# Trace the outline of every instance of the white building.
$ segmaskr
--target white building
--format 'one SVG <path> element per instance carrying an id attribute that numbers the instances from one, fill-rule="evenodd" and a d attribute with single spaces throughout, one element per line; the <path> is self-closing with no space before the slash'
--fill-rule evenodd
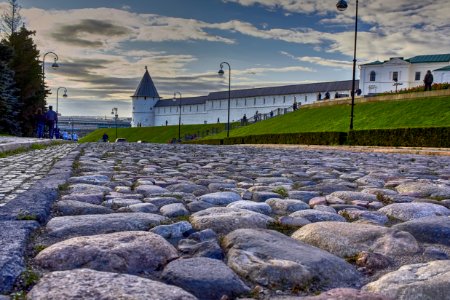
<path id="1" fill-rule="evenodd" d="M 132 97 L 132 126 L 161 126 L 178 124 L 180 113 L 180 100 L 181 102 L 181 124 L 227 123 L 228 110 L 228 91 L 213 92 L 206 96 L 193 97 L 177 99 L 161 100 L 146 67 L 145 73 L 136 91 Z M 281 109 L 292 107 L 294 100 L 300 106 L 304 104 L 310 104 L 324 99 L 328 91 L 331 100 L 337 96 L 348 97 L 352 87 L 352 80 L 347 81 L 329 82 L 249 89 L 231 90 L 230 113 L 230 122 L 239 121 L 245 114 L 249 119 L 256 114 L 264 114 Z M 355 87 L 358 88 L 358 80 Z"/>
<path id="2" fill-rule="evenodd" d="M 425 55 L 417 56 L 407 59 L 400 57 L 394 57 L 384 62 L 376 61 L 366 64 L 360 65 L 360 87 L 363 95 L 376 94 L 391 91 L 395 91 L 396 87 L 400 89 L 410 88 L 423 85 L 423 80 L 425 75 L 428 70 L 432 71 L 434 79 L 434 83 L 439 83 L 450 82 L 450 54 L 441 54 L 437 55 Z"/>

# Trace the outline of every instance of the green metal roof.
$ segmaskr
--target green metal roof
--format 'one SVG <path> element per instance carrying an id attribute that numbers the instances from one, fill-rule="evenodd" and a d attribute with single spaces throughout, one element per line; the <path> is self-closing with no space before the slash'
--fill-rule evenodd
<path id="1" fill-rule="evenodd" d="M 450 62 L 450 54 L 439 54 L 435 55 L 422 55 L 413 57 L 409 59 L 406 60 L 410 62 L 411 63 L 429 63 L 446 62 Z"/>
<path id="2" fill-rule="evenodd" d="M 434 70 L 435 71 L 450 71 L 450 65 L 448 66 Z"/>

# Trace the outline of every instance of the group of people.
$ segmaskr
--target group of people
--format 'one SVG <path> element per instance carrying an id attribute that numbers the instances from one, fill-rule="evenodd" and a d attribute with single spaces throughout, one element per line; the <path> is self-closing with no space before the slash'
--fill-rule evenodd
<path id="1" fill-rule="evenodd" d="M 65 131 L 60 133 L 58 126 L 57 128 L 58 117 L 57 113 L 54 111 L 52 106 L 49 106 L 48 111 L 44 114 L 41 108 L 38 108 L 35 116 L 37 129 L 37 134 L 36 132 L 38 138 L 44 138 L 47 128 L 48 132 L 48 138 L 52 139 L 54 138 L 58 139 L 71 140 L 78 140 L 78 137 L 76 133 L 70 134 Z"/>
<path id="2" fill-rule="evenodd" d="M 41 108 L 38 108 L 36 113 L 37 131 L 37 137 L 39 138 L 43 138 L 44 136 L 46 126 L 47 126 L 49 133 L 49 138 L 52 140 L 55 134 L 55 124 L 57 124 L 58 117 L 56 112 L 54 111 L 52 106 L 49 106 L 49 110 L 44 114 Z"/>

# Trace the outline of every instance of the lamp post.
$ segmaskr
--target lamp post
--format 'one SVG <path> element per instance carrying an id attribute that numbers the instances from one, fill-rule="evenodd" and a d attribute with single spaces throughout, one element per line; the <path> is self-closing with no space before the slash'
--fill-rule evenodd
<path id="1" fill-rule="evenodd" d="M 354 45 L 353 71 L 352 81 L 351 102 L 351 113 L 350 126 L 350 130 L 353 130 L 354 106 L 355 98 L 355 86 L 356 84 L 355 80 L 356 74 L 356 65 L 357 59 L 356 61 L 357 41 L 358 17 L 358 0 L 356 0 L 355 26 Z M 348 6 L 346 1 L 344 0 L 339 0 L 336 6 L 339 11 L 344 11 L 346 10 Z"/>
<path id="2" fill-rule="evenodd" d="M 220 69 L 218 72 L 219 75 L 222 76 L 224 75 L 223 66 L 225 64 L 228 66 L 229 70 L 229 77 L 228 102 L 228 109 L 227 128 L 227 137 L 229 137 L 230 125 L 230 111 L 231 93 L 231 67 L 229 63 L 227 62 L 222 62 L 220 65 Z"/>
<path id="3" fill-rule="evenodd" d="M 47 55 L 52 54 L 54 57 L 54 63 L 52 64 L 52 68 L 55 69 L 59 67 L 58 62 L 57 64 L 58 59 L 59 59 L 57 54 L 53 52 L 50 51 L 50 52 L 45 53 L 43 57 L 42 70 L 42 78 L 43 84 L 45 81 L 45 59 Z"/>
<path id="4" fill-rule="evenodd" d="M 117 132 L 117 128 L 118 112 L 118 108 L 113 108 L 111 112 L 112 115 L 114 115 L 115 120 L 116 136 L 116 140 L 118 135 Z"/>
<path id="5" fill-rule="evenodd" d="M 178 141 L 181 142 L 181 111 L 182 105 L 181 107 L 182 101 L 181 103 L 182 98 L 182 94 L 179 92 L 174 92 L 174 94 L 173 101 L 177 102 L 176 95 L 179 94 L 179 120 Z"/>
<path id="6" fill-rule="evenodd" d="M 64 92 L 63 97 L 66 98 L 68 97 L 67 93 L 67 89 L 64 87 L 58 87 L 57 91 L 56 104 L 56 114 L 58 115 L 59 98 L 59 91 L 60 89 L 64 89 Z M 58 122 L 56 122 L 56 128 L 58 128 Z"/>

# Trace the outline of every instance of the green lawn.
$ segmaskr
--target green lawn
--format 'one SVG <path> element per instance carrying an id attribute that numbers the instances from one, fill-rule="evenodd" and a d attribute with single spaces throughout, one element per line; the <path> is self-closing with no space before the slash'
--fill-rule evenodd
<path id="1" fill-rule="evenodd" d="M 444 96 L 421 99 L 394 101 L 385 101 L 356 104 L 354 114 L 354 130 L 373 129 L 405 128 L 412 127 L 445 127 L 450 126 L 450 96 Z M 309 132 L 323 132 L 332 131 L 345 132 L 349 130 L 350 112 L 350 105 L 335 105 L 325 107 L 307 108 L 303 107 L 295 112 L 280 116 L 254 124 L 231 130 L 229 136 L 243 136 L 263 134 Z M 178 126 L 160 126 L 158 127 L 150 127 L 118 129 L 118 137 L 122 137 L 131 142 L 135 142 L 139 140 L 156 143 L 166 143 L 173 138 L 178 138 Z M 226 131 L 222 131 L 225 124 L 208 124 L 206 125 L 183 125 L 181 131 L 182 138 L 185 134 L 198 134 L 214 128 L 223 132 L 207 137 L 214 139 L 226 137 Z M 93 142 L 101 140 L 104 131 L 108 134 L 112 142 L 115 138 L 115 129 L 100 129 L 79 140 L 83 142 Z"/>
<path id="2" fill-rule="evenodd" d="M 422 99 L 396 101 L 388 101 L 356 104 L 354 108 L 354 130 L 399 128 L 418 127 L 443 127 L 450 126 L 450 97 L 445 96 Z M 243 136 L 264 134 L 285 133 L 310 132 L 321 132 L 332 131 L 345 132 L 349 130 L 350 115 L 351 105 L 335 105 L 325 107 L 313 108 L 307 108 L 303 107 L 295 112 L 273 118 L 269 120 L 243 127 L 230 131 L 230 136 Z M 208 137 L 213 139 L 224 138 L 226 134 L 222 133 L 217 135 Z"/>
<path id="3" fill-rule="evenodd" d="M 129 142 L 136 142 L 140 140 L 142 141 L 154 143 L 167 143 L 173 138 L 178 138 L 178 132 L 179 128 L 177 124 L 170 126 L 147 127 L 133 128 L 118 128 L 118 138 L 125 138 Z M 194 134 L 199 135 L 199 134 L 203 135 L 208 129 L 211 133 L 212 129 L 218 132 L 224 130 L 225 126 L 224 124 L 203 124 L 199 125 L 181 125 L 181 138 L 188 134 L 192 135 Z M 116 128 L 110 128 L 108 129 L 99 129 L 80 139 L 80 142 L 96 142 L 101 140 L 104 133 L 107 133 L 109 137 L 109 141 L 114 141 L 116 137 Z"/>

